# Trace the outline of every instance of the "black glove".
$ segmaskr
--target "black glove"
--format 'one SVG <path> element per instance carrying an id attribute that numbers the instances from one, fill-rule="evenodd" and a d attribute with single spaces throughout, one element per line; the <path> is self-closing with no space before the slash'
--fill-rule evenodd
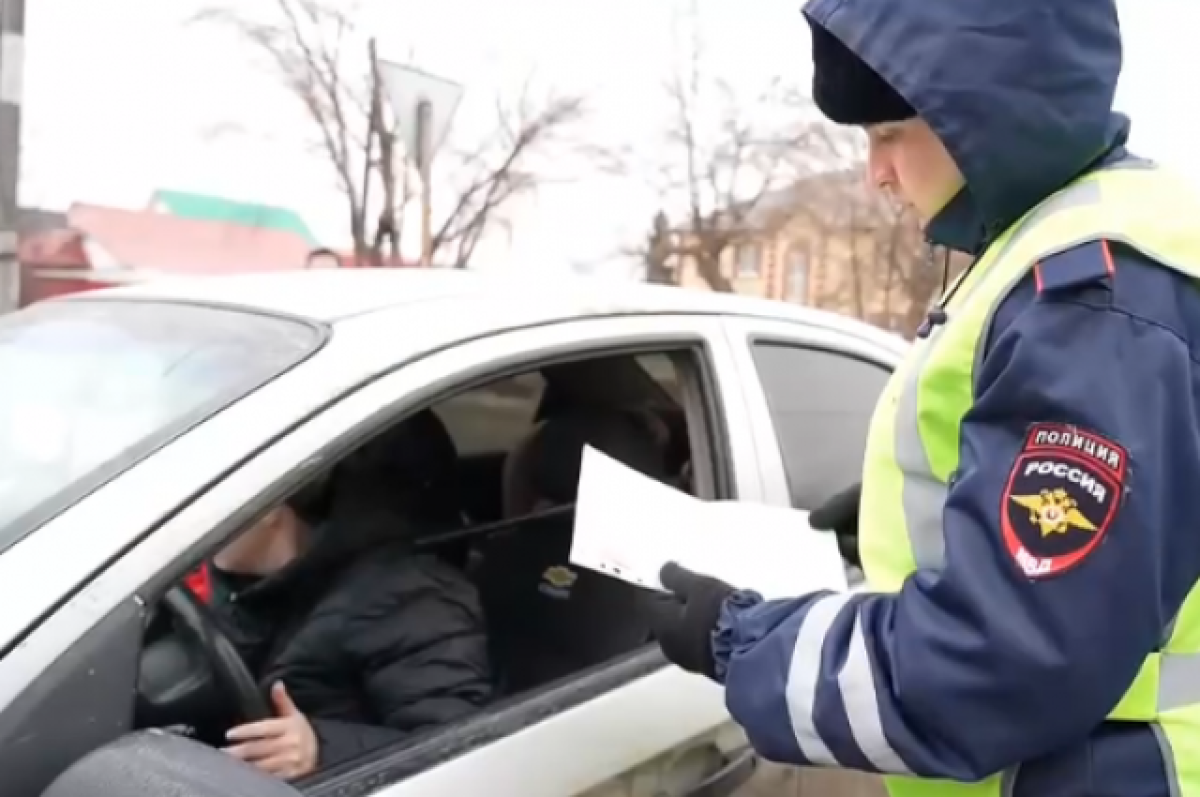
<path id="1" fill-rule="evenodd" d="M 715 664 L 712 648 L 712 636 L 726 598 L 735 591 L 733 587 L 715 578 L 695 573 L 673 562 L 665 565 L 660 574 L 660 582 L 671 594 L 663 597 L 651 619 L 652 630 L 667 660 L 688 671 L 715 679 Z"/>
<path id="2" fill-rule="evenodd" d="M 813 529 L 826 531 L 834 531 L 837 537 L 840 552 L 845 559 L 855 566 L 861 567 L 858 545 L 858 522 L 861 491 L 861 482 L 837 494 L 809 514 L 809 523 Z"/>

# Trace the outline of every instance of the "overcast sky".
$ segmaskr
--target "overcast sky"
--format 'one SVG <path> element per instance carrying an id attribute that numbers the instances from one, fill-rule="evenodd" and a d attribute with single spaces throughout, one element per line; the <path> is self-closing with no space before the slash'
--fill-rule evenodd
<path id="1" fill-rule="evenodd" d="M 308 122 L 267 72 L 253 68 L 244 49 L 226 35 L 183 23 L 199 3 L 193 0 L 29 0 L 22 202 L 61 209 L 74 200 L 137 207 L 158 187 L 188 189 L 286 205 L 302 213 L 320 238 L 335 242 L 345 241 L 345 214 L 324 162 L 301 148 Z M 379 37 L 382 54 L 461 81 L 468 88 L 455 138 L 475 139 L 497 92 L 511 95 L 532 70 L 541 85 L 587 95 L 591 110 L 586 134 L 598 144 L 633 145 L 651 156 L 660 143 L 664 111 L 660 85 L 674 64 L 671 33 L 679 28 L 679 0 L 388 0 L 368 7 L 363 26 Z M 1200 183 L 1200 105 L 1185 76 L 1200 74 L 1200 4 L 1192 0 L 1122 0 L 1127 59 L 1117 106 L 1134 115 L 1134 148 L 1184 170 Z M 659 200 L 643 178 L 604 178 L 572 168 L 579 181 L 547 188 L 520 209 L 513 241 L 488 247 L 486 258 L 501 267 L 557 270 L 603 262 L 644 229 Z M 803 79 L 808 69 L 808 35 L 798 12 L 800 0 L 696 0 L 703 12 L 708 67 L 749 90 L 778 75 Z"/>

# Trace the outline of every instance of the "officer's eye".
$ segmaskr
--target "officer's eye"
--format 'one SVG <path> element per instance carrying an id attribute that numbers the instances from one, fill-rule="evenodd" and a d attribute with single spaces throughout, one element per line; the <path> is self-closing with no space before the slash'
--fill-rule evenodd
<path id="1" fill-rule="evenodd" d="M 900 137 L 901 133 L 900 129 L 888 127 L 880 130 L 877 135 L 876 138 L 877 143 L 884 144 L 892 143 Z"/>
<path id="2" fill-rule="evenodd" d="M 887 145 L 893 143 L 899 139 L 902 133 L 901 128 L 892 125 L 884 124 L 870 127 L 867 129 L 868 139 L 870 144 L 877 147 Z"/>

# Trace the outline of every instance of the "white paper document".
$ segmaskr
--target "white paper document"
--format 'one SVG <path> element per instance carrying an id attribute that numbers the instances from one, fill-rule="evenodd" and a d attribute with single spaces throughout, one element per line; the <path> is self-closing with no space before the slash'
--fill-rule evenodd
<path id="1" fill-rule="evenodd" d="M 768 599 L 791 597 L 822 589 L 847 590 L 846 570 L 833 534 L 811 530 L 805 511 L 743 502 L 700 500 L 649 478 L 588 446 L 584 450 L 575 516 L 570 562 L 647 588 L 662 589 L 658 576 L 663 565 L 672 560 L 691 570 L 716 577 L 739 588 L 754 589 Z"/>

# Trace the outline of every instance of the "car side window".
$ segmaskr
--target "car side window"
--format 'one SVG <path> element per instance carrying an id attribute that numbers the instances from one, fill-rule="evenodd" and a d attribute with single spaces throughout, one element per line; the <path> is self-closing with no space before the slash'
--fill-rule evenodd
<path id="1" fill-rule="evenodd" d="M 435 411 L 447 428 L 456 445 L 460 457 L 488 453 L 508 452 L 528 433 L 533 424 L 545 385 L 544 380 L 538 372 L 532 371 L 505 378 L 453 396 L 438 403 Z"/>
<path id="2" fill-rule="evenodd" d="M 841 352 L 769 341 L 757 341 L 752 344 L 753 358 L 766 398 L 779 442 L 793 503 L 797 508 L 811 509 L 860 479 L 868 427 L 876 403 L 890 375 L 889 370 L 878 364 Z"/>
<path id="3" fill-rule="evenodd" d="M 682 405 L 682 390 L 678 369 L 670 356 L 662 353 L 651 353 L 637 357 L 637 362 L 642 368 L 664 391 L 673 400 L 678 404 Z"/>

